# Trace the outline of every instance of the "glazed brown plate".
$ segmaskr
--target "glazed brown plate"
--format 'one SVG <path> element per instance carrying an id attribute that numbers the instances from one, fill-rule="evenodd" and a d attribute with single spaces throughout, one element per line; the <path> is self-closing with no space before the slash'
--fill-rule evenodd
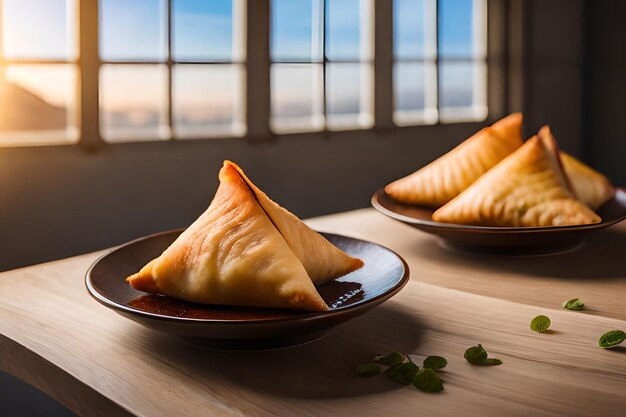
<path id="1" fill-rule="evenodd" d="M 409 279 L 409 270 L 405 261 L 394 252 L 377 244 L 338 235 L 322 233 L 325 238 L 352 256 L 362 259 L 365 264 L 361 269 L 318 287 L 318 291 L 331 309 L 327 312 L 315 313 L 263 308 L 251 308 L 192 304 L 164 296 L 147 294 L 131 288 L 125 278 L 162 253 L 178 236 L 183 229 L 152 235 L 135 240 L 113 250 L 96 261 L 86 273 L 86 288 L 97 301 L 120 314 L 149 328 L 179 336 L 195 344 L 210 348 L 242 350 L 275 348 L 296 345 L 316 340 L 329 332 L 336 326 L 370 310 L 399 292 Z"/>
<path id="2" fill-rule="evenodd" d="M 599 223 L 588 225 L 542 227 L 492 227 L 472 226 L 435 222 L 432 218 L 433 209 L 423 207 L 406 205 L 395 201 L 381 189 L 372 196 L 371 203 L 373 207 L 382 213 L 394 219 L 439 237 L 443 246 L 464 251 L 513 255 L 538 255 L 564 253 L 578 248 L 583 245 L 585 236 L 597 230 L 611 226 L 626 218 L 626 190 L 618 187 L 614 197 L 602 206 L 597 212 L 603 220 Z"/>

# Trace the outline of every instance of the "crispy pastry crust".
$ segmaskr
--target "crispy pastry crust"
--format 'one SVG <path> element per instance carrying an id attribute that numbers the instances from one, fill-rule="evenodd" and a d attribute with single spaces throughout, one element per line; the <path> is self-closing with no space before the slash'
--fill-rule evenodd
<path id="1" fill-rule="evenodd" d="M 332 244 L 318 233 L 309 228 L 306 224 L 293 214 L 273 201 L 251 181 L 237 165 L 229 161 L 224 163 L 231 166 L 237 171 L 253 192 L 258 202 L 284 238 L 291 249 L 302 263 L 305 269 L 315 285 L 319 285 L 363 267 L 363 261 L 350 256 Z"/>
<path id="2" fill-rule="evenodd" d="M 414 173 L 385 186 L 385 192 L 394 199 L 405 204 L 419 205 L 437 208 L 445 204 L 472 184 L 481 176 L 522 145 L 522 113 L 514 113 L 490 126 L 481 130 L 452 150 Z"/>
<path id="3" fill-rule="evenodd" d="M 433 214 L 433 219 L 440 222 L 486 226 L 517 226 L 534 227 L 599 223 L 601 218 L 576 198 L 562 170 L 557 147 L 551 135 L 544 134 L 530 139 L 520 148 L 484 175 L 465 191 Z"/>
<path id="4" fill-rule="evenodd" d="M 564 152 L 560 154 L 564 169 L 579 199 L 595 211 L 607 201 L 612 198 L 615 193 L 615 189 L 607 177 L 568 154 Z"/>

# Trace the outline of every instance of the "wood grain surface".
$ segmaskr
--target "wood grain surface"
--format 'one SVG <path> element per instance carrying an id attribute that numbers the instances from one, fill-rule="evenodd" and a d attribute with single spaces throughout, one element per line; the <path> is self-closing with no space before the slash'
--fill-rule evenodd
<path id="1" fill-rule="evenodd" d="M 600 233 L 582 249 L 569 255 L 537 258 L 501 258 L 454 253 L 441 248 L 433 238 L 367 209 L 309 220 L 309 224 L 321 230 L 351 235 L 387 245 L 405 257 L 412 269 L 412 281 L 396 297 L 371 312 L 340 327 L 320 341 L 290 349 L 261 352 L 218 352 L 199 349 L 175 338 L 148 330 L 101 306 L 89 297 L 83 285 L 84 272 L 101 252 L 0 274 L 0 368 L 38 387 L 82 416 L 136 415 L 141 416 L 377 416 L 384 415 L 577 416 L 622 416 L 626 398 L 626 349 L 603 350 L 597 347 L 598 336 L 611 329 L 626 329 L 626 309 L 623 304 L 626 293 L 626 229 L 623 225 Z M 431 354 L 447 356 L 449 365 L 441 374 L 446 382 L 443 394 L 428 394 L 390 382 L 383 377 L 364 379 L 352 375 L 352 367 L 377 353 L 393 350 L 408 352 L 416 362 Z M 473 367 L 462 358 L 465 348 L 481 342 L 491 355 L 504 360 L 499 367 Z M 548 314 L 552 320 L 551 331 L 543 335 L 529 331 L 529 321 L 538 314 Z M 562 311 L 560 301 L 578 296 L 590 305 L 587 312 Z"/>

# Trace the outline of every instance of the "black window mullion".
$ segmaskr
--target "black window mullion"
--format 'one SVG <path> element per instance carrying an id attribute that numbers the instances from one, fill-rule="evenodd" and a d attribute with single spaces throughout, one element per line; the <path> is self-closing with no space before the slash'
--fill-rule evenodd
<path id="1" fill-rule="evenodd" d="M 327 57 L 326 50 L 326 45 L 328 38 L 329 40 L 327 29 L 327 0 L 323 0 L 322 5 L 322 42 L 322 115 L 324 122 L 324 130 L 328 130 L 327 111 L 327 94 L 326 90 L 327 78 L 327 65 L 329 61 Z"/>
<path id="2" fill-rule="evenodd" d="M 442 17 L 439 12 L 439 0 L 433 0 L 434 13 L 436 17 L 435 20 L 435 50 L 434 63 L 436 82 L 436 113 L 437 117 L 436 122 L 437 124 L 441 124 L 441 119 L 440 115 L 441 105 L 440 100 L 441 96 L 441 92 L 440 61 L 440 20 Z"/>
<path id="3" fill-rule="evenodd" d="M 4 55 L 3 46 L 3 30 L 4 32 L 2 25 L 0 25 L 0 65 L 4 64 L 4 60 L 3 59 Z M 3 0 L 0 0 L 0 22 L 4 21 L 3 20 L 3 12 L 4 7 Z"/>
<path id="4" fill-rule="evenodd" d="M 370 64 L 370 69 L 373 80 L 373 88 L 369 110 L 373 118 L 373 127 L 379 129 L 387 129 L 396 127 L 394 120 L 395 102 L 394 82 L 393 78 L 394 64 L 394 0 L 387 2 L 374 2 L 369 12 L 374 14 L 373 27 L 368 28 L 374 32 L 367 35 L 373 44 L 369 46 L 373 54 L 370 58 L 369 62 L 361 57 L 359 70 L 366 64 Z"/>
<path id="5" fill-rule="evenodd" d="M 77 106 L 80 112 L 79 118 L 80 122 L 80 135 L 79 144 L 84 147 L 92 148 L 101 146 L 105 143 L 102 137 L 100 127 L 100 72 L 102 64 L 100 60 L 99 49 L 99 1 L 77 1 L 79 10 L 77 14 L 78 21 L 76 29 L 79 41 L 78 66 L 79 72 L 77 81 L 80 86 L 79 100 Z"/>
<path id="6" fill-rule="evenodd" d="M 167 83 L 167 114 L 170 140 L 175 139 L 174 135 L 173 112 L 173 70 L 172 45 L 172 0 L 167 0 L 167 24 L 166 28 L 167 32 L 167 76 L 168 74 Z"/>
<path id="7" fill-rule="evenodd" d="M 271 7 L 270 0 L 247 0 L 245 4 L 246 10 L 246 21 L 242 22 L 245 26 L 245 42 L 246 48 L 245 63 L 245 75 L 246 79 L 245 86 L 244 103 L 246 131 L 248 140 L 253 141 L 262 140 L 273 135 L 270 128 L 271 108 L 270 74 L 272 65 L 270 50 L 271 38 Z M 253 42 L 257 42 L 255 48 L 250 48 Z"/>

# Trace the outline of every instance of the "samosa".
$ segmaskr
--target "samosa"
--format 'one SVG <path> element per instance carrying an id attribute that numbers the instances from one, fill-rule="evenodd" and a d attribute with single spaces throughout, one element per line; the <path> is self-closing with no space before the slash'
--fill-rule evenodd
<path id="1" fill-rule="evenodd" d="M 313 311 L 326 311 L 328 307 L 317 291 L 307 269 L 307 265 L 318 282 L 324 282 L 357 269 L 363 265 L 362 261 L 349 256 L 302 223 L 299 219 L 272 201 L 249 181 L 234 163 L 226 161 L 219 175 L 220 185 L 210 207 L 157 258 L 149 263 L 137 273 L 126 279 L 137 290 L 166 295 L 196 303 L 297 309 Z M 321 251 L 318 260 L 328 263 L 318 268 L 314 264 L 316 253 L 306 253 L 302 261 L 302 248 L 314 252 Z M 274 214 L 268 215 L 263 206 L 271 204 Z M 290 241 L 301 239 L 299 246 L 294 249 L 290 246 Z M 260 203 L 259 198 L 265 200 L 264 204 Z"/>
<path id="2" fill-rule="evenodd" d="M 312 230 L 296 216 L 270 199 L 266 194 L 253 184 L 239 167 L 231 163 L 251 189 L 259 203 L 302 264 L 315 285 L 322 284 L 329 280 L 346 274 L 361 267 L 364 263 L 359 259 L 351 257 L 332 244 L 318 233 Z"/>
<path id="3" fill-rule="evenodd" d="M 565 152 L 560 154 L 564 169 L 578 198 L 593 210 L 596 210 L 615 195 L 615 189 L 607 177 Z"/>
<path id="4" fill-rule="evenodd" d="M 426 206 L 436 208 L 440 207 L 455 197 L 477 180 L 481 176 L 522 145 L 522 113 L 514 113 L 488 127 L 483 129 L 444 155 L 410 175 L 385 186 L 385 192 L 395 200 L 405 204 Z"/>
<path id="5" fill-rule="evenodd" d="M 433 214 L 433 219 L 440 222 L 486 226 L 538 227 L 589 224 L 600 222 L 600 218 L 590 209 L 576 198 L 562 169 L 556 144 L 552 137 L 544 131 L 527 141 L 524 145 L 493 168 L 458 196 Z"/>

